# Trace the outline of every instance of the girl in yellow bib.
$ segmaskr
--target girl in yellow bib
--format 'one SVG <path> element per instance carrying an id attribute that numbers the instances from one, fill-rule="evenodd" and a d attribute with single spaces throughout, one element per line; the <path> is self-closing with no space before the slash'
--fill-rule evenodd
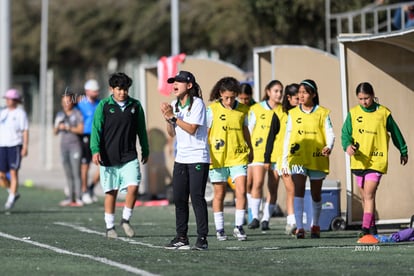
<path id="1" fill-rule="evenodd" d="M 273 119 L 270 126 L 269 135 L 267 136 L 266 149 L 264 157 L 265 161 L 265 167 L 271 169 L 273 173 L 270 179 L 274 179 L 276 181 L 276 185 L 272 184 L 270 180 L 268 184 L 269 189 L 263 214 L 262 221 L 262 230 L 265 230 L 266 222 L 266 217 L 269 218 L 274 209 L 277 200 L 278 184 L 280 177 L 282 177 L 285 186 L 286 194 L 286 214 L 287 212 L 285 233 L 289 235 L 295 234 L 296 230 L 296 225 L 294 211 L 294 184 L 290 174 L 283 174 L 281 168 L 284 138 L 286 130 L 286 124 L 288 111 L 298 105 L 299 101 L 298 92 L 299 84 L 293 83 L 286 86 L 283 97 L 282 104 L 283 113 L 276 113 L 279 118 L 278 122 Z M 277 127 L 277 124 L 280 124 L 280 131 Z"/>
<path id="2" fill-rule="evenodd" d="M 277 189 L 278 183 L 274 176 L 269 169 L 269 166 L 265 167 L 265 157 L 266 143 L 269 133 L 271 124 L 274 124 L 273 131 L 277 134 L 280 128 L 279 116 L 283 113 L 281 104 L 283 93 L 283 86 L 281 82 L 277 80 L 273 80 L 265 86 L 265 95 L 262 101 L 252 106 L 249 112 L 249 130 L 251 134 L 251 138 L 254 154 L 254 158 L 251 164 L 249 164 L 249 172 L 252 177 L 253 183 L 251 191 L 251 197 L 248 202 L 252 215 L 252 220 L 247 227 L 250 229 L 255 229 L 260 227 L 259 216 L 259 211 L 263 194 L 263 187 L 266 174 L 268 172 L 268 178 L 269 194 L 277 195 Z M 262 222 L 262 230 L 269 230 L 268 222 L 271 217 L 269 203 L 266 204 L 263 211 Z M 275 204 L 273 204 L 271 212 L 273 212 Z"/>
<path id="3" fill-rule="evenodd" d="M 319 100 L 317 86 L 313 80 L 308 79 L 301 82 L 299 88 L 299 105 L 288 112 L 285 137 L 283 149 L 282 168 L 283 175 L 290 174 L 295 186 L 294 209 L 296 223 L 297 227 L 296 234 L 296 238 L 301 239 L 305 238 L 305 232 L 303 226 L 304 199 L 306 180 L 309 176 L 312 200 L 312 217 L 311 238 L 319 238 L 320 234 L 319 219 L 322 207 L 321 195 L 322 183 L 329 171 L 329 156 L 332 150 L 334 144 L 335 138 L 332 125 L 329 114 L 329 110 L 319 105 Z"/>
<path id="4" fill-rule="evenodd" d="M 235 216 L 235 226 L 233 230 L 233 236 L 240 240 L 246 240 L 247 237 L 244 231 L 243 226 L 245 214 L 246 194 L 246 186 L 247 164 L 252 158 L 253 153 L 251 149 L 250 136 L 247 124 L 247 115 L 249 107 L 238 102 L 236 98 L 240 90 L 240 84 L 234 77 L 226 77 L 219 80 L 214 86 L 210 95 L 210 101 L 215 101 L 207 107 L 207 112 L 208 142 L 209 140 L 211 164 L 209 174 L 210 180 L 214 187 L 214 196 L 212 205 L 216 230 L 216 238 L 221 241 L 227 239 L 224 229 L 224 224 L 223 205 L 226 192 L 227 180 L 230 176 L 235 184 L 236 207 Z"/>
<path id="5" fill-rule="evenodd" d="M 242 82 L 240 85 L 241 90 L 237 97 L 237 101 L 250 107 L 254 105 L 256 102 L 253 98 L 253 89 L 251 85 L 247 82 Z M 247 221 L 249 224 L 252 220 L 252 214 L 250 206 L 251 206 L 251 192 L 253 184 L 253 181 L 250 163 L 248 166 L 246 185 L 246 189 L 247 209 L 248 214 L 247 217 Z M 229 184 L 234 184 L 231 182 L 229 182 Z M 232 188 L 234 187 L 233 185 Z"/>
<path id="6" fill-rule="evenodd" d="M 363 207 L 363 217 L 361 237 L 367 234 L 376 235 L 377 231 L 375 224 L 375 198 L 377 189 L 382 175 L 387 172 L 388 163 L 389 133 L 391 134 L 392 141 L 401 154 L 400 161 L 403 166 L 408 162 L 408 152 L 406 143 L 397 125 L 391 115 L 391 111 L 384 106 L 379 104 L 374 101 L 375 97 L 373 88 L 369 82 L 363 82 L 358 85 L 356 89 L 356 95 L 358 99 L 359 105 L 352 108 L 349 112 L 342 128 L 342 146 L 344 150 L 351 158 L 351 171 L 355 176 L 362 197 Z"/>

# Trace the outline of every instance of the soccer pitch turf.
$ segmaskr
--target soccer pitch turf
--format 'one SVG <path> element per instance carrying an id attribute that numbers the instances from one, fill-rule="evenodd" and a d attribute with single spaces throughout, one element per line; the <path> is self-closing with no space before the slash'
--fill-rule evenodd
<path id="1" fill-rule="evenodd" d="M 225 229 L 230 239 L 226 241 L 216 241 L 212 212 L 209 208 L 210 234 L 208 238 L 209 249 L 205 251 L 181 250 L 167 250 L 162 247 L 173 238 L 175 233 L 175 215 L 173 206 L 155 207 L 135 207 L 131 223 L 137 234 L 132 238 L 126 238 L 121 227 L 117 226 L 119 238 L 115 240 L 106 240 L 103 216 L 103 198 L 97 203 L 83 207 L 59 207 L 58 203 L 64 197 L 60 191 L 37 188 L 20 187 L 21 197 L 11 213 L 0 212 L 0 275 L 194 275 L 291 275 L 295 274 L 320 275 L 414 275 L 414 243 L 388 243 L 373 245 L 365 245 L 357 244 L 357 230 L 333 231 L 321 232 L 321 239 L 311 239 L 297 240 L 284 234 L 285 219 L 281 218 L 272 218 L 270 222 L 271 230 L 267 231 L 245 229 L 249 239 L 245 241 L 238 241 L 231 236 L 234 218 L 233 207 L 225 207 Z M 190 244 L 195 244 L 196 232 L 193 213 L 191 211 L 189 226 Z M 116 221 L 120 221 L 122 208 L 117 206 Z M 6 198 L 6 191 L 2 189 L 0 195 L 1 204 Z"/>

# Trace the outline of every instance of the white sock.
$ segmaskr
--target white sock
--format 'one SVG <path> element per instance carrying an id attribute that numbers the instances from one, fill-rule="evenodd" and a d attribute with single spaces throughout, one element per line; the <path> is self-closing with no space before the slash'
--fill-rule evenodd
<path id="1" fill-rule="evenodd" d="M 216 231 L 223 230 L 224 230 L 224 216 L 223 212 L 214 212 L 214 219 L 216 230 Z"/>
<path id="2" fill-rule="evenodd" d="M 126 207 L 123 208 L 122 218 L 125 220 L 129 221 L 132 215 L 132 211 L 134 210 Z"/>
<path id="3" fill-rule="evenodd" d="M 240 209 L 236 209 L 235 214 L 235 226 L 242 226 L 244 222 L 245 215 L 245 211 L 244 209 L 238 210 Z"/>
<path id="4" fill-rule="evenodd" d="M 262 219 L 261 220 L 262 222 L 266 220 L 267 221 L 269 221 L 269 203 L 267 202 L 265 202 L 263 209 Z"/>
<path id="5" fill-rule="evenodd" d="M 263 215 L 261 220 L 262 222 L 265 221 L 269 221 L 270 219 L 270 217 L 274 210 L 275 206 L 275 204 L 270 204 L 267 202 L 266 202 L 264 207 L 263 210 Z"/>
<path id="6" fill-rule="evenodd" d="M 251 208 L 251 198 L 252 198 L 250 193 L 246 193 L 247 203 L 248 208 Z"/>
<path id="7" fill-rule="evenodd" d="M 294 225 L 296 224 L 295 215 L 293 214 L 291 214 L 287 216 L 287 224 L 290 225 Z"/>
<path id="8" fill-rule="evenodd" d="M 115 215 L 113 214 L 105 213 L 104 220 L 105 218 L 106 228 L 109 229 L 110 229 L 114 227 L 114 225 Z"/>
<path id="9" fill-rule="evenodd" d="M 312 199 L 312 201 L 313 219 L 312 224 L 317 226 L 319 225 L 319 221 L 320 215 L 322 208 L 322 201 L 318 202 L 314 202 Z"/>
<path id="10" fill-rule="evenodd" d="M 261 199 L 259 198 L 251 198 L 251 205 L 249 205 L 251 208 L 251 213 L 253 218 L 258 219 L 259 217 L 259 208 L 260 210 Z"/>
<path id="11" fill-rule="evenodd" d="M 304 228 L 303 225 L 303 221 L 304 203 L 304 198 L 302 197 L 296 197 L 295 195 L 294 200 L 294 209 L 296 224 L 298 229 L 300 229 Z"/>

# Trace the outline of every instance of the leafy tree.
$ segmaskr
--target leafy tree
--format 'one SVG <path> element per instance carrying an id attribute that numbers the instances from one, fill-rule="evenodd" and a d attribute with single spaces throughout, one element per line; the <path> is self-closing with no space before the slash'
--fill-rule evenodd
<path id="1" fill-rule="evenodd" d="M 39 49 L 40 45 L 40 15 L 39 8 L 40 10 L 39 1 L 38 3 L 31 1 L 23 1 L 11 1 L 11 43 L 12 59 L 13 71 L 22 74 L 32 74 L 39 70 L 39 57 L 40 53 Z"/>
<path id="2" fill-rule="evenodd" d="M 170 0 L 102 0 L 98 1 L 88 0 L 49 0 L 49 33 L 48 49 L 49 67 L 78 68 L 105 67 L 112 57 L 121 62 L 132 59 L 137 59 L 145 55 L 157 57 L 170 54 Z M 272 44 L 296 44 L 324 48 L 325 24 L 325 0 L 223 0 L 219 1 L 203 0 L 180 0 L 180 43 L 182 51 L 190 54 L 201 49 L 218 52 L 221 58 L 249 70 L 253 48 Z M 41 0 L 12 0 L 12 55 L 14 74 L 36 73 L 39 67 L 41 7 Z M 360 1 L 354 0 L 345 1 L 332 0 L 331 7 L 332 12 L 342 12 L 362 7 L 373 2 L 369 0 Z"/>

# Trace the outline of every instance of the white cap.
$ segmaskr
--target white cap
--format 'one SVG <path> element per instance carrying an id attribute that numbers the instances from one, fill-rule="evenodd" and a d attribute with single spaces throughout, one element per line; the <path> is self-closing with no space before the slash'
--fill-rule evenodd
<path id="1" fill-rule="evenodd" d="M 84 88 L 86 90 L 98 91 L 99 90 L 99 86 L 98 82 L 94 79 L 91 79 L 89 80 L 85 83 Z"/>

